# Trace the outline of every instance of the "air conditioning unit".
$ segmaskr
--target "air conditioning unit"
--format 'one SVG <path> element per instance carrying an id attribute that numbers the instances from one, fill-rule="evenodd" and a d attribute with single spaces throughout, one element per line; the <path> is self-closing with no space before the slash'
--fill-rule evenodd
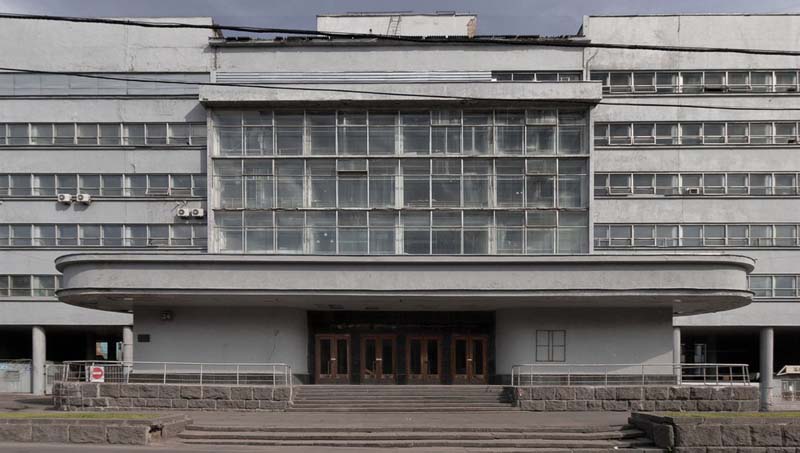
<path id="1" fill-rule="evenodd" d="M 88 205 L 92 202 L 91 194 L 81 193 L 77 195 L 77 202 Z"/>
<path id="2" fill-rule="evenodd" d="M 188 218 L 192 216 L 192 210 L 184 207 L 185 208 L 179 208 L 177 212 L 178 217 L 183 218 Z"/>
<path id="3" fill-rule="evenodd" d="M 701 195 L 701 188 L 697 187 L 688 187 L 684 189 L 684 194 L 691 195 Z"/>
<path id="4" fill-rule="evenodd" d="M 64 193 L 59 193 L 57 196 L 58 202 L 65 204 L 69 204 L 73 203 L 73 196 L 72 194 Z"/>
<path id="5" fill-rule="evenodd" d="M 206 215 L 204 209 L 200 208 L 195 208 L 191 210 L 191 216 L 197 218 L 202 218 Z"/>

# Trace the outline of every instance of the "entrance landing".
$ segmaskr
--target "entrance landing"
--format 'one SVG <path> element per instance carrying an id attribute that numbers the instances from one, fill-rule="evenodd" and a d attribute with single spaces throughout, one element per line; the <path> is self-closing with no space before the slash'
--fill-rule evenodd
<path id="1" fill-rule="evenodd" d="M 470 385 L 307 385 L 296 388 L 293 403 L 289 408 L 290 412 L 458 412 L 503 411 L 515 410 L 510 389 L 502 386 Z"/>

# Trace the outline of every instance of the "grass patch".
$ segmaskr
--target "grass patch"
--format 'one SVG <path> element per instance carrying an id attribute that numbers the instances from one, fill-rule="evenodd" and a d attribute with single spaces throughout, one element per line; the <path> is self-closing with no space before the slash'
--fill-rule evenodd
<path id="1" fill-rule="evenodd" d="M 129 413 L 93 412 L 0 412 L 0 419 L 144 419 L 157 417 L 157 414 Z"/>
<path id="2" fill-rule="evenodd" d="M 675 418 L 686 417 L 720 418 L 800 418 L 800 412 L 796 411 L 788 411 L 784 412 L 667 412 L 659 414 Z"/>

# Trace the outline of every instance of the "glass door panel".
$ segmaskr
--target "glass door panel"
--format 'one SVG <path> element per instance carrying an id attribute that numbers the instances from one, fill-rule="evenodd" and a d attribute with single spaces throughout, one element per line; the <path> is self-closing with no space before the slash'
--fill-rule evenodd
<path id="1" fill-rule="evenodd" d="M 316 371 L 315 378 L 315 383 L 349 383 L 350 379 L 350 335 L 321 334 L 315 336 L 316 341 L 315 358 Z"/>
<path id="2" fill-rule="evenodd" d="M 396 382 L 396 376 L 395 371 L 396 365 L 394 361 L 395 353 L 395 335 L 368 335 L 362 337 L 361 358 L 361 382 L 368 384 L 388 384 Z"/>
<path id="3" fill-rule="evenodd" d="M 440 373 L 441 365 L 441 338 L 437 336 L 409 336 L 407 342 L 407 358 L 408 384 L 437 384 L 441 382 L 441 377 Z"/>
<path id="4" fill-rule="evenodd" d="M 488 336 L 480 336 L 457 335 L 453 337 L 451 364 L 453 364 L 452 369 L 453 384 L 485 384 L 488 380 L 487 358 Z"/>

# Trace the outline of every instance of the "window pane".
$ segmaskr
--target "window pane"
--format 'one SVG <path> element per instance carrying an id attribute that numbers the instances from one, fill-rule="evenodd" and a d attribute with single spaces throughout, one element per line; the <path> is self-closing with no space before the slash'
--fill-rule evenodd
<path id="1" fill-rule="evenodd" d="M 527 140 L 527 154 L 555 154 L 555 136 L 556 128 L 553 126 L 529 126 L 526 128 Z"/>
<path id="2" fill-rule="evenodd" d="M 428 160 L 412 160 L 402 162 L 403 179 L 404 189 L 404 206 L 409 207 L 418 206 L 425 207 L 429 206 L 430 198 L 430 184 L 429 180 L 430 170 L 429 166 L 430 164 Z"/>

